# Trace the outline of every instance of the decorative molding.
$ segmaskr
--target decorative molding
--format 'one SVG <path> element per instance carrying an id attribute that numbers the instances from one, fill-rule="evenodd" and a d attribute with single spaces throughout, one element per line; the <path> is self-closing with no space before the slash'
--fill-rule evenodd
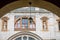
<path id="1" fill-rule="evenodd" d="M 7 21 L 5 20 L 9 20 L 9 18 L 7 17 L 3 17 L 0 19 Z"/>
<path id="2" fill-rule="evenodd" d="M 31 32 L 20 32 L 18 33 L 17 33 L 8 38 L 7 40 L 13 40 L 13 39 L 22 35 L 28 35 L 29 37 L 29 35 L 37 39 L 38 40 L 43 40 L 41 37 L 36 34 L 35 34 Z"/>
<path id="3" fill-rule="evenodd" d="M 29 16 L 22 16 L 24 15 L 20 16 L 19 17 L 14 19 L 15 20 L 14 24 L 14 26 L 19 18 L 21 20 L 20 23 L 20 28 L 14 28 L 15 31 L 36 31 L 36 26 L 35 22 L 36 22 L 35 16 L 34 15 L 33 22 L 33 23 L 35 27 L 30 28 L 30 21 L 28 19 L 28 28 L 22 28 L 22 22 L 22 18 L 26 18 L 29 19 Z"/>

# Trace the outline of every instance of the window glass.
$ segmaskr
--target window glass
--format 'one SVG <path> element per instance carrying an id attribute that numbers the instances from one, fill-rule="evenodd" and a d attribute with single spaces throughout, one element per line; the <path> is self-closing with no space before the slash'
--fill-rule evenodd
<path id="1" fill-rule="evenodd" d="M 17 23 L 18 28 L 20 28 L 20 19 Z"/>
<path id="2" fill-rule="evenodd" d="M 21 37 L 18 38 L 14 40 L 21 40 Z"/>
<path id="3" fill-rule="evenodd" d="M 23 40 L 27 40 L 27 37 L 25 36 L 24 35 Z"/>
<path id="4" fill-rule="evenodd" d="M 22 21 L 22 27 L 28 28 L 28 19 L 27 18 L 23 18 Z"/>
<path id="5" fill-rule="evenodd" d="M 27 36 L 23 36 L 25 37 L 21 37 L 14 39 L 17 40 L 36 40 L 34 38 L 30 37 L 27 38 Z"/>
<path id="6" fill-rule="evenodd" d="M 36 40 L 34 38 L 30 37 L 29 36 L 29 40 Z"/>

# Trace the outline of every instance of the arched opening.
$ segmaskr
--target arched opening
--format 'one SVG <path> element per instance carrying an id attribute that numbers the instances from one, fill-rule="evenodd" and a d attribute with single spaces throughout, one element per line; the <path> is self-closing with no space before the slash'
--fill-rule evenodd
<path id="1" fill-rule="evenodd" d="M 0 38 L 1 38 L 1 40 L 3 39 L 4 40 L 6 39 L 6 40 L 14 40 L 15 39 L 15 40 L 20 40 L 20 39 L 23 40 L 23 39 L 27 39 L 27 40 L 32 39 L 34 40 L 34 39 L 36 40 L 37 39 L 37 40 L 42 40 L 44 37 L 50 40 L 49 38 L 51 38 L 52 39 L 52 36 L 53 36 L 53 39 L 57 39 L 55 38 L 56 37 L 54 32 L 54 37 L 53 34 L 48 34 L 49 36 L 46 36 L 47 34 L 42 33 L 42 35 L 40 33 L 39 36 L 37 35 L 36 34 L 38 34 L 36 33 L 35 26 L 35 25 L 33 30 L 29 29 L 30 31 L 34 31 L 36 33 L 35 35 L 34 33 L 31 33 L 31 32 L 20 32 L 20 27 L 18 31 L 19 31 L 19 33 L 18 33 L 14 35 L 15 32 L 12 32 L 12 31 L 14 31 L 14 27 L 13 30 L 10 29 L 15 26 L 12 26 L 12 23 L 10 23 L 10 22 L 13 22 L 11 21 L 9 22 L 11 25 L 9 26 L 9 30 L 7 32 L 9 33 L 10 30 L 12 33 L 11 34 L 6 34 L 6 35 L 8 35 L 8 36 L 4 36 L 5 34 L 3 33 L 3 34 L 2 33 Z M 24 1 L 22 0 L 20 1 L 20 0 L 13 2 L 12 3 L 8 4 L 7 5 L 0 9 L 0 13 L 1 14 L 0 17 L 1 17 L 7 13 L 8 13 L 13 10 L 18 8 L 21 8 L 21 7 L 29 7 L 29 4 L 28 3 L 30 2 L 27 0 Z M 33 0 L 31 0 L 32 4 L 33 7 L 43 8 L 48 10 L 54 13 L 54 14 L 57 14 L 58 16 L 60 16 L 59 12 L 60 13 L 60 8 L 53 4 L 49 2 L 43 0 L 41 0 L 37 2 Z M 44 22 L 44 26 L 43 27 L 44 30 L 43 31 L 47 29 L 46 27 L 44 27 L 44 26 L 46 26 L 47 24 L 46 24 L 47 22 Z M 41 30 L 39 28 L 36 28 L 38 31 L 41 32 Z M 9 35 L 12 35 L 11 37 L 7 38 Z M 19 20 L 23 18 L 17 19 Z M 18 24 L 20 24 L 18 20 Z M 40 20 L 40 18 L 38 20 Z M 39 23 L 40 21 L 38 21 Z M 59 36 L 57 36 L 59 38 Z M 23 20 L 24 21 L 25 19 Z M 35 21 L 34 24 L 35 24 Z M 21 25 L 18 25 L 21 26 Z M 20 37 L 23 36 L 23 37 Z M 14 23 L 13 24 L 14 25 Z M 39 26 L 40 27 L 40 25 Z M 55 29 L 54 30 L 55 31 Z M 52 32 L 53 33 L 53 31 Z M 12 34 L 13 33 L 13 35 Z M 28 37 L 28 36 L 30 36 Z M 40 36 L 42 36 L 40 37 Z M 35 38 L 37 38 L 35 39 Z M 11 14 L 11 13 L 10 13 Z M 12 18 L 12 17 L 11 17 Z M 35 19 L 35 18 L 34 18 Z M 60 19 L 59 19 L 60 20 Z M 27 21 L 27 20 L 26 20 Z M 51 20 L 50 20 L 51 21 Z M 17 22 L 17 21 L 16 21 Z M 52 22 L 51 22 L 52 23 Z M 27 23 L 26 23 L 27 24 Z M 55 24 L 54 24 L 55 25 Z M 60 25 L 60 24 L 59 24 Z M 38 26 L 37 26 L 38 27 Z M 54 27 L 54 26 L 53 26 Z M 10 27 L 11 27 L 11 28 Z M 39 30 L 38 30 L 39 29 Z M 60 30 L 60 29 L 59 30 Z M 4 34 L 4 35 L 3 35 Z M 43 35 L 44 34 L 44 35 Z M 41 38 L 42 37 L 42 38 Z M 21 39 L 22 38 L 22 39 Z"/>
<path id="2" fill-rule="evenodd" d="M 27 7 L 28 6 L 29 8 L 29 4 L 30 0 L 23 0 L 25 1 L 21 0 L 22 1 L 19 0 L 14 2 L 13 2 L 9 4 L 8 4 L 2 8 L 0 10 L 0 15 L 1 13 L 0 17 L 1 17 L 12 10 L 23 7 Z M 33 0 L 31 0 L 32 4 L 33 7 L 37 7 L 46 9 L 50 11 L 51 11 L 59 16 L 60 16 L 59 14 L 60 12 L 60 8 L 53 4 L 49 2 L 42 0 L 40 0 L 37 2 Z M 58 10 L 58 11 L 57 12 L 57 10 Z"/>

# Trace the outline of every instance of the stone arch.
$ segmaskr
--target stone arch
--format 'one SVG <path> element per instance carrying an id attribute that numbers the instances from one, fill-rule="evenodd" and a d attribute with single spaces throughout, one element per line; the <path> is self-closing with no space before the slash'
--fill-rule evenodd
<path id="1" fill-rule="evenodd" d="M 0 10 L 0 15 L 1 13 L 0 17 L 1 17 L 12 10 L 23 7 L 28 7 L 29 6 L 29 2 L 30 0 L 20 0 L 22 1 L 19 0 L 8 4 L 2 8 Z M 60 12 L 60 8 L 53 4 L 49 2 L 42 0 L 40 0 L 36 2 L 36 0 L 34 1 L 35 0 L 31 0 L 32 3 L 32 6 L 35 7 L 43 8 L 48 10 L 54 13 L 59 16 L 60 16 L 59 14 Z"/>
<path id="2" fill-rule="evenodd" d="M 17 33 L 8 38 L 7 40 L 12 40 L 17 37 L 23 35 L 28 35 L 29 37 L 29 35 L 37 39 L 38 40 L 43 40 L 41 37 L 31 32 L 20 32 L 18 33 Z"/>

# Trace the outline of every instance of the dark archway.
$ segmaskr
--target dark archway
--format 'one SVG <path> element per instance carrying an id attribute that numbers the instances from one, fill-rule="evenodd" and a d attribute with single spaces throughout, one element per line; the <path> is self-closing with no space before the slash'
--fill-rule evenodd
<path id="1" fill-rule="evenodd" d="M 12 10 L 23 7 L 29 7 L 29 4 L 30 0 L 23 0 L 25 1 L 21 0 L 22 1 L 19 0 L 8 4 L 2 8 L 0 10 L 0 15 L 1 13 L 0 17 L 1 17 Z M 60 8 L 53 4 L 49 2 L 42 0 L 40 0 L 36 2 L 36 0 L 34 1 L 35 0 L 31 0 L 32 4 L 33 7 L 37 7 L 46 9 L 54 13 L 59 16 L 60 16 L 59 12 L 60 14 Z"/>

